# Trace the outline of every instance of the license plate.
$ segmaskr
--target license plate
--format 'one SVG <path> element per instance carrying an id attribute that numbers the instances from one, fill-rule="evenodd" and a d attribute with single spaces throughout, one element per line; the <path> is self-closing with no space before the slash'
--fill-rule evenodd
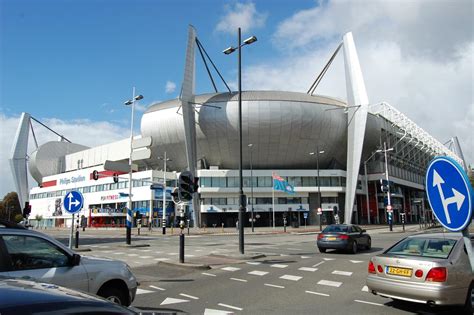
<path id="1" fill-rule="evenodd" d="M 326 240 L 331 241 L 335 241 L 336 239 L 336 237 L 327 237 Z"/>
<path id="2" fill-rule="evenodd" d="M 401 268 L 388 266 L 387 269 L 387 274 L 394 275 L 402 276 L 407 277 L 411 277 L 412 275 L 412 269 L 406 268 Z"/>

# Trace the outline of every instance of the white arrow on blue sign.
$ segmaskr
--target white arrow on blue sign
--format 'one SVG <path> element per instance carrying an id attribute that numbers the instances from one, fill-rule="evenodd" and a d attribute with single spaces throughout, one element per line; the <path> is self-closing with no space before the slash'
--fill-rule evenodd
<path id="1" fill-rule="evenodd" d="M 429 164 L 426 174 L 425 184 L 429 202 L 434 214 L 439 222 L 447 229 L 451 231 L 461 231 L 470 223 L 472 215 L 474 193 L 466 173 L 456 161 L 448 157 L 437 157 Z"/>
<path id="2" fill-rule="evenodd" d="M 84 199 L 82 194 L 80 192 L 76 191 L 69 191 L 64 198 L 63 203 L 64 209 L 69 213 L 73 214 L 81 210 L 83 206 Z"/>

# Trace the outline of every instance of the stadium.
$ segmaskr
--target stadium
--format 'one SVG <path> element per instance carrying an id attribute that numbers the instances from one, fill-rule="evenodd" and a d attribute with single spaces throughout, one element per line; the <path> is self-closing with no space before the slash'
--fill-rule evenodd
<path id="1" fill-rule="evenodd" d="M 430 135 L 394 107 L 387 103 L 369 104 L 352 34 L 348 32 L 341 42 L 346 68 L 347 102 L 328 96 L 282 91 L 243 91 L 241 96 L 242 108 L 242 151 L 243 187 L 247 202 L 245 225 L 265 226 L 330 224 L 338 216 L 341 221 L 367 224 L 386 223 L 390 214 L 395 222 L 422 222 L 430 219 L 431 215 L 425 194 L 424 179 L 426 167 L 433 157 L 443 154 L 463 163 L 462 154 L 458 144 L 455 153 Z M 131 205 L 136 218 L 144 224 L 160 225 L 160 219 L 165 217 L 167 224 L 174 224 L 177 211 L 170 194 L 180 173 L 187 169 L 199 177 L 199 190 L 186 210 L 191 226 L 236 226 L 239 208 L 239 94 L 235 92 L 215 93 L 196 95 L 194 89 L 195 48 L 197 43 L 195 31 L 191 26 L 189 33 L 183 84 L 180 98 L 151 105 L 142 116 L 139 136 L 92 148 L 70 143 L 63 135 L 60 140 L 43 144 L 26 159 L 31 115 L 23 113 L 14 143 L 10 162 L 20 201 L 31 207 L 30 220 L 41 214 L 44 226 L 71 226 L 71 215 L 64 211 L 63 200 L 68 191 L 77 190 L 84 195 L 84 205 L 79 214 L 87 226 L 124 226 L 130 186 L 127 167 L 131 155 L 133 167 Z M 273 189 L 273 174 L 278 175 L 295 188 L 292 194 Z M 27 180 L 28 172 L 39 185 L 30 189 Z M 94 171 L 101 175 L 94 180 Z"/>

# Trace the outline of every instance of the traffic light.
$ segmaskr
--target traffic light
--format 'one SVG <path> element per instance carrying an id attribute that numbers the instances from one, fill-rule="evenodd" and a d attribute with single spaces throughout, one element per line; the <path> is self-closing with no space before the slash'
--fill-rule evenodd
<path id="1" fill-rule="evenodd" d="M 92 177 L 94 180 L 98 180 L 99 178 L 99 172 L 96 170 L 94 170 L 92 174 Z"/>
<path id="2" fill-rule="evenodd" d="M 113 181 L 114 183 L 118 183 L 119 179 L 119 177 L 117 173 L 114 173 L 113 176 Z"/>
<path id="3" fill-rule="evenodd" d="M 199 186 L 199 177 L 194 177 L 193 186 L 193 191 L 194 193 L 198 192 Z"/>
<path id="4" fill-rule="evenodd" d="M 387 192 L 388 190 L 388 181 L 385 179 L 380 179 L 381 191 L 383 192 Z"/>
<path id="5" fill-rule="evenodd" d="M 192 173 L 188 171 L 185 171 L 180 174 L 178 182 L 178 198 L 180 201 L 184 201 L 184 202 L 192 200 L 192 195 L 194 192 L 195 182 L 194 177 Z"/>
<path id="6" fill-rule="evenodd" d="M 174 203 L 178 203 L 180 202 L 179 197 L 179 195 L 178 188 L 174 188 L 172 192 L 171 193 L 172 198 Z"/>

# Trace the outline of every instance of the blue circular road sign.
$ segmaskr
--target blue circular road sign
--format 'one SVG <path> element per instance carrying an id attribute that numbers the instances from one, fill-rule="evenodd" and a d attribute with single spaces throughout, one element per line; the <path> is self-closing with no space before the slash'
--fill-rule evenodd
<path id="1" fill-rule="evenodd" d="M 473 199 L 474 193 L 466 173 L 460 165 L 454 160 L 448 157 L 436 157 L 429 165 L 426 174 L 425 184 L 429 202 L 434 214 L 439 222 L 447 229 L 451 231 L 459 231 L 464 229 L 471 221 L 473 206 Z"/>
<path id="2" fill-rule="evenodd" d="M 81 210 L 83 206 L 84 199 L 82 194 L 80 192 L 76 191 L 69 191 L 71 192 L 67 192 L 63 200 L 63 205 L 65 210 L 69 213 L 73 214 Z"/>

